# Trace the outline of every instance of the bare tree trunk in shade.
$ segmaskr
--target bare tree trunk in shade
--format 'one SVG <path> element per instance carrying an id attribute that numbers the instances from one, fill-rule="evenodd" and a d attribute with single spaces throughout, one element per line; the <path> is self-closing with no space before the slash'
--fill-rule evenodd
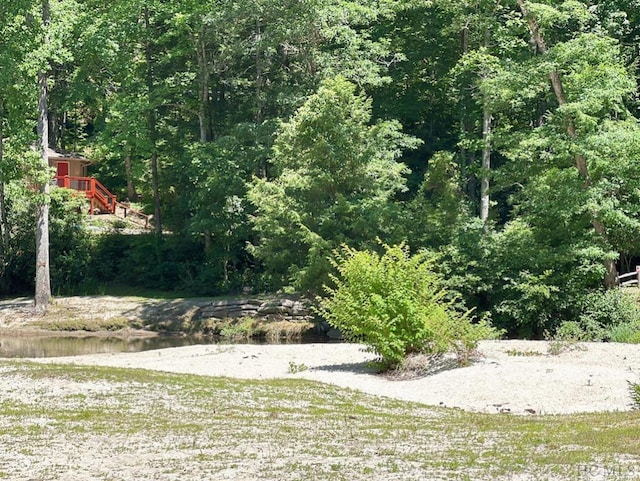
<path id="1" fill-rule="evenodd" d="M 127 196 L 130 201 L 135 201 L 137 198 L 137 193 L 135 189 L 135 186 L 132 173 L 131 154 L 127 153 L 124 160 L 126 181 L 127 181 Z"/>

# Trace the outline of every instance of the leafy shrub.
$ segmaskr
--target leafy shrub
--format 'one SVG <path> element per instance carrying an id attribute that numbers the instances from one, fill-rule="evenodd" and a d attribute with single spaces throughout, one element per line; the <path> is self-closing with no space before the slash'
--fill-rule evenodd
<path id="1" fill-rule="evenodd" d="M 129 235 L 118 233 L 100 235 L 96 240 L 91 259 L 92 272 L 99 282 L 118 284 L 171 291 L 179 291 L 192 287 L 193 279 L 198 277 L 199 270 L 203 265 L 203 245 L 196 239 L 174 235 L 168 235 L 161 241 L 153 234 Z"/>
<path id="2" fill-rule="evenodd" d="M 553 335 L 554 340 L 563 341 L 576 341 L 574 342 L 594 340 L 589 334 L 582 326 L 579 322 L 575 321 L 564 321 L 558 328 L 554 336 Z"/>
<path id="3" fill-rule="evenodd" d="M 629 383 L 630 393 L 632 398 L 633 404 L 635 409 L 640 409 L 640 384 L 636 383 Z"/>
<path id="4" fill-rule="evenodd" d="M 256 335 L 257 331 L 259 330 L 258 321 L 251 318 L 246 317 L 239 319 L 230 319 L 221 326 L 220 332 L 220 336 L 226 339 L 236 341 L 247 340 Z"/>
<path id="5" fill-rule="evenodd" d="M 598 326 L 605 328 L 616 325 L 632 323 L 640 321 L 640 309 L 633 298 L 627 295 L 620 289 L 612 289 L 602 292 L 594 292 L 587 296 L 584 309 L 580 319 L 582 324 L 588 326 Z"/>
<path id="6" fill-rule="evenodd" d="M 542 339 L 546 331 L 554 332 L 561 322 L 578 319 L 585 295 L 601 284 L 601 251 L 576 247 L 567 248 L 557 245 L 549 246 L 545 235 L 539 235 L 536 229 L 524 221 L 517 220 L 509 222 L 500 230 L 484 232 L 483 225 L 476 220 L 470 219 L 454 230 L 447 245 L 440 247 L 438 264 L 433 267 L 446 278 L 446 285 L 460 293 L 466 306 L 475 307 L 477 313 L 489 316 L 495 327 L 506 330 L 509 337 Z"/>
<path id="7" fill-rule="evenodd" d="M 429 257 L 424 253 L 410 256 L 405 245 L 392 246 L 383 245 L 384 253 L 380 255 L 371 251 L 360 251 L 344 246 L 334 251 L 333 265 L 339 274 L 330 276 L 336 287 L 324 286 L 328 297 L 318 298 L 319 304 L 318 312 L 335 328 L 340 329 L 347 340 L 362 342 L 381 357 L 377 363 L 382 370 L 397 367 L 407 355 L 416 353 L 437 354 L 453 351 L 457 353 L 460 360 L 465 361 L 480 339 L 497 336 L 496 331 L 485 322 L 472 324 L 469 311 L 461 312 L 454 307 L 452 297 L 441 285 L 440 279 L 433 273 Z"/>
<path id="8" fill-rule="evenodd" d="M 635 299 L 625 293 L 620 289 L 613 289 L 609 290 L 593 292 L 586 297 L 583 311 L 580 317 L 580 325 L 585 334 L 585 340 L 608 340 L 616 342 L 628 342 L 640 332 L 640 309 Z"/>
<path id="9" fill-rule="evenodd" d="M 554 356 L 560 355 L 565 352 L 577 350 L 584 350 L 588 349 L 580 342 L 585 340 L 584 333 L 577 322 L 571 321 L 564 321 L 553 336 L 549 336 L 548 339 L 547 354 Z"/>
<path id="10" fill-rule="evenodd" d="M 56 294 L 76 291 L 81 285 L 89 263 L 90 237 L 83 225 L 83 215 L 81 211 L 84 199 L 68 189 L 52 188 L 50 199 L 49 224 L 50 254 L 50 272 L 52 289 Z M 7 198 L 7 207 L 8 223 L 11 227 L 10 237 L 5 255 L 6 263 L 2 268 L 0 285 L 2 289 L 1 294 L 12 294 L 33 291 L 35 275 L 35 239 L 36 205 L 31 191 L 20 189 L 14 185 L 9 190 Z"/>
<path id="11" fill-rule="evenodd" d="M 565 342 L 598 341 L 606 341 L 632 343 L 640 343 L 640 309 L 635 299 L 618 288 L 605 291 L 599 290 L 586 294 L 583 299 L 582 311 L 577 321 L 565 321 L 560 324 L 552 337 L 552 341 Z"/>
<path id="12" fill-rule="evenodd" d="M 611 327 L 607 332 L 608 341 L 615 342 L 635 344 L 640 344 L 640 322 L 633 323 L 624 323 Z"/>

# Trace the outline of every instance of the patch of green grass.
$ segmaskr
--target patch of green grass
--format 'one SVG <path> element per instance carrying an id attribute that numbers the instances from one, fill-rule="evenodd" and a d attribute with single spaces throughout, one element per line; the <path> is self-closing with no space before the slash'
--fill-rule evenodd
<path id="1" fill-rule="evenodd" d="M 304 380 L 251 381 L 111 368 L 46 365 L 18 361 L 0 363 L 5 384 L 20 380 L 20 390 L 5 389 L 0 407 L 0 449 L 3 453 L 2 471 L 17 479 L 44 479 L 56 469 L 42 460 L 55 455 L 66 462 L 67 476 L 80 475 L 100 479 L 109 477 L 100 470 L 102 465 L 118 465 L 118 473 L 136 473 L 135 479 L 163 479 L 189 471 L 191 477 L 205 479 L 223 472 L 237 479 L 381 479 L 404 480 L 443 479 L 509 479 L 525 474 L 533 479 L 589 479 L 581 475 L 587 470 L 624 471 L 631 478 L 633 466 L 640 466 L 640 412 L 525 417 L 473 413 L 432 407 L 374 396 Z"/>
<path id="2" fill-rule="evenodd" d="M 70 317 L 59 319 L 47 319 L 33 323 L 34 327 L 52 331 L 62 331 L 66 332 L 81 331 L 93 332 L 116 331 L 132 327 L 128 319 L 121 317 L 117 317 L 106 319 L 81 319 Z"/>
<path id="3" fill-rule="evenodd" d="M 511 349 L 506 351 L 507 356 L 521 357 L 519 356 L 525 357 L 529 357 L 542 356 L 546 355 L 543 353 L 538 351 L 528 350 L 521 350 Z"/>
<path id="4" fill-rule="evenodd" d="M 203 332 L 219 335 L 223 338 L 234 342 L 245 341 L 251 339 L 265 339 L 271 342 L 276 342 L 284 340 L 289 340 L 300 339 L 307 333 L 315 328 L 314 324 L 310 322 L 301 322 L 281 321 L 263 320 L 256 318 L 244 317 L 242 318 L 229 318 L 221 320 L 213 320 L 209 319 L 199 320 L 197 330 Z"/>
<path id="5" fill-rule="evenodd" d="M 296 363 L 292 361 L 289 362 L 289 367 L 288 372 L 292 374 L 303 372 L 308 370 L 308 366 L 307 366 L 303 363 Z"/>
<path id="6" fill-rule="evenodd" d="M 640 384 L 636 383 L 629 383 L 629 386 L 630 392 L 634 406 L 635 409 L 640 409 Z"/>
<path id="7" fill-rule="evenodd" d="M 249 339 L 257 334 L 258 324 L 256 320 L 249 318 L 242 318 L 238 319 L 228 319 L 219 323 L 220 334 L 223 338 L 235 341 L 240 341 Z"/>

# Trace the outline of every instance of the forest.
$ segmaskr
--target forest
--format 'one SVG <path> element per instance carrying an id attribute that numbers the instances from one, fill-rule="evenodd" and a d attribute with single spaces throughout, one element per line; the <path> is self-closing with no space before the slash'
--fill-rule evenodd
<path id="1" fill-rule="evenodd" d="M 47 234 L 50 248 L 51 291 L 55 294 L 100 293 L 114 285 L 207 296 L 280 291 L 315 296 L 330 279 L 332 252 L 339 248 L 380 251 L 383 245 L 402 245 L 429 258 L 433 269 L 460 305 L 513 336 L 538 338 L 562 328 L 590 339 L 640 340 L 640 314 L 616 285 L 616 275 L 633 271 L 640 256 L 640 140 L 639 109 L 640 0 L 111 0 L 13 0 L 0 3 L 0 295 L 32 294 L 37 282 L 37 237 Z M 42 159 L 42 145 L 91 158 L 90 173 L 112 192 L 153 216 L 153 230 L 130 236 L 116 230 L 96 235 L 86 226 L 86 206 L 68 190 L 49 186 L 52 173 Z M 40 222 L 45 208 L 49 222 L 44 231 Z"/>

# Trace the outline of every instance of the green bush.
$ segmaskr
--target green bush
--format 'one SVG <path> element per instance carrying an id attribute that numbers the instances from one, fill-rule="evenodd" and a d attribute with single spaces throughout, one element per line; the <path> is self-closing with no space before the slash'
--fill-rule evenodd
<path id="1" fill-rule="evenodd" d="M 612 342 L 628 343 L 633 344 L 640 344 L 640 321 L 632 323 L 622 323 L 612 327 L 607 332 L 607 339 Z"/>
<path id="2" fill-rule="evenodd" d="M 634 299 L 626 294 L 620 289 L 611 289 L 603 292 L 594 292 L 587 296 L 581 319 L 582 323 L 588 325 L 598 325 L 604 328 L 620 324 L 633 323 L 640 320 L 640 309 Z"/>
<path id="3" fill-rule="evenodd" d="M 637 339 L 640 329 L 640 309 L 635 299 L 625 293 L 620 289 L 613 289 L 602 292 L 593 292 L 586 297 L 584 307 L 580 319 L 580 324 L 585 334 L 586 340 L 607 340 L 615 342 L 633 342 L 634 335 Z"/>
<path id="4" fill-rule="evenodd" d="M 50 254 L 50 268 L 51 284 L 54 294 L 74 292 L 80 288 L 88 268 L 90 253 L 90 236 L 83 224 L 83 215 L 81 211 L 84 199 L 68 189 L 52 188 L 50 198 L 49 224 Z M 36 206 L 32 192 L 12 185 L 7 196 L 7 220 L 10 227 L 10 238 L 6 248 L 5 256 L 6 264 L 1 267 L 0 295 L 10 295 L 33 292 L 35 275 L 35 236 Z"/>
<path id="5" fill-rule="evenodd" d="M 462 312 L 456 309 L 451 294 L 441 287 L 440 279 L 433 273 L 428 256 L 424 253 L 410 256 L 405 245 L 391 246 L 383 245 L 384 251 L 382 255 L 369 251 L 358 251 L 346 246 L 334 251 L 333 265 L 339 274 L 330 276 L 336 287 L 324 286 L 328 297 L 318 298 L 319 304 L 318 312 L 335 328 L 340 329 L 347 340 L 361 342 L 369 346 L 370 350 L 379 355 L 378 366 L 383 369 L 390 369 L 398 366 L 407 355 L 415 353 L 440 354 L 450 351 L 456 352 L 461 361 L 465 361 L 480 339 L 496 337 L 496 331 L 485 322 L 472 324 L 469 312 Z"/>
<path id="6" fill-rule="evenodd" d="M 594 340 L 578 321 L 563 321 L 560 325 L 552 339 L 559 341 L 577 342 Z"/>
<path id="7" fill-rule="evenodd" d="M 552 339 L 560 341 L 606 341 L 630 343 L 640 343 L 640 309 L 636 299 L 619 288 L 605 291 L 598 290 L 587 294 L 583 297 L 581 313 L 576 321 L 563 321 L 555 331 Z"/>
<path id="8" fill-rule="evenodd" d="M 640 409 L 640 384 L 636 383 L 629 383 L 630 392 L 632 399 L 634 408 L 636 409 Z"/>
<path id="9" fill-rule="evenodd" d="M 95 241 L 91 259 L 91 272 L 98 282 L 122 284 L 137 287 L 170 291 L 180 291 L 193 288 L 193 283 L 204 266 L 204 253 L 202 243 L 193 238 L 175 235 L 166 235 L 161 241 L 153 234 L 129 235 L 118 233 L 110 233 L 99 236 Z"/>
<path id="10" fill-rule="evenodd" d="M 507 331 L 508 337 L 542 339 L 546 332 L 554 332 L 563 321 L 573 321 L 579 318 L 585 295 L 600 285 L 602 277 L 600 256 L 601 252 L 593 249 L 567 248 L 556 245 L 550 246 L 545 240 L 546 236 L 539 236 L 535 228 L 522 221 L 511 221 L 499 230 L 484 232 L 483 225 L 476 220 L 470 219 L 453 232 L 448 243 L 439 249 L 440 258 L 434 268 L 445 277 L 447 286 L 460 293 L 466 306 L 473 307 L 481 315 L 490 316 L 493 326 Z"/>

